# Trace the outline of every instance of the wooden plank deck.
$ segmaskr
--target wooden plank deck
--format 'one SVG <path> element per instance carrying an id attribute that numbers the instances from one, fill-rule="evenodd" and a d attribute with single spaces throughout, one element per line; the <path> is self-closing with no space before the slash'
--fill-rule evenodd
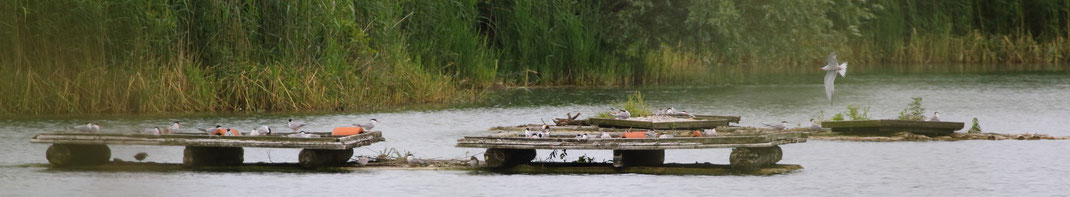
<path id="1" fill-rule="evenodd" d="M 483 137 L 466 137 L 458 140 L 457 147 L 476 148 L 523 149 L 589 149 L 612 150 L 649 150 L 682 149 L 726 148 L 745 147 L 768 147 L 786 144 L 807 142 L 808 133 L 783 133 L 737 136 L 693 137 L 659 138 L 596 138 L 586 139 L 564 138 L 530 138 L 495 135 Z"/>
<path id="2" fill-rule="evenodd" d="M 742 117 L 738 116 L 732 116 L 710 115 L 695 115 L 693 118 L 697 120 L 727 120 L 728 122 L 735 123 L 739 123 Z M 685 115 L 672 115 L 670 116 L 681 118 L 692 118 L 691 116 Z"/>
<path id="3" fill-rule="evenodd" d="M 323 149 L 336 150 L 343 150 L 372 144 L 384 140 L 380 131 L 373 131 L 362 134 L 338 137 L 330 136 L 315 138 L 299 138 L 279 136 L 214 136 L 203 134 L 167 134 L 163 135 L 149 134 L 90 133 L 67 133 L 59 132 L 38 134 L 31 138 L 31 143 L 72 144 L 128 145 L 173 146 L 225 147 L 246 147 L 279 148 Z M 329 133 L 314 133 L 324 135 L 329 135 Z"/>
<path id="4" fill-rule="evenodd" d="M 909 132 L 917 134 L 930 135 L 936 136 L 941 135 L 949 135 L 964 128 L 964 122 L 937 122 L 914 120 L 902 120 L 882 119 L 880 120 L 837 121 L 827 121 L 821 123 L 822 127 L 829 128 L 834 132 L 839 132 L 847 134 L 864 135 L 890 135 L 899 132 Z"/>
<path id="5" fill-rule="evenodd" d="M 728 120 L 724 119 L 698 120 L 685 121 L 665 122 L 638 121 L 632 120 L 607 119 L 601 118 L 590 118 L 588 121 L 593 125 L 597 125 L 601 127 L 636 128 L 653 129 L 702 129 L 715 128 L 719 126 L 728 126 Z"/>

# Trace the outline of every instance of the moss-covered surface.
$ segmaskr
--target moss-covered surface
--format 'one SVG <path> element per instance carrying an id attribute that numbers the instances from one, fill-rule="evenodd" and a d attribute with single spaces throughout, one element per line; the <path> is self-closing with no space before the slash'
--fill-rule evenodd
<path id="1" fill-rule="evenodd" d="M 981 133 L 954 133 L 948 136 L 931 137 L 924 135 L 915 134 L 908 132 L 898 132 L 891 136 L 863 136 L 847 135 L 836 132 L 820 132 L 811 134 L 809 139 L 816 140 L 849 141 L 884 142 L 911 141 L 951 141 L 974 140 L 1070 140 L 1070 136 L 1051 136 L 1044 134 L 1032 134 L 1028 133 L 1024 134 Z"/>

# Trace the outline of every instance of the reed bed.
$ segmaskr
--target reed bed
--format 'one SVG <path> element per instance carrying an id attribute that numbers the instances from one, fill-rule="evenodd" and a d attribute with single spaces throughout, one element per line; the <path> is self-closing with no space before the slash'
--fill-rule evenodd
<path id="1" fill-rule="evenodd" d="M 796 76 L 813 74 L 829 52 L 838 50 L 841 61 L 850 61 L 854 72 L 949 72 L 1032 71 L 1063 72 L 1070 58 L 1070 0 L 958 0 L 936 1 L 911 0 L 691 1 L 644 0 L 616 1 L 528 0 L 506 1 L 472 0 L 421 1 L 417 0 L 233 1 L 161 0 L 127 1 L 49 1 L 13 0 L 0 2 L 0 54 L 0 112 L 4 114 L 103 113 L 139 112 L 144 113 L 239 111 L 342 111 L 467 102 L 480 99 L 482 92 L 495 87 L 557 85 L 602 86 L 668 84 L 719 84 L 799 82 Z"/>

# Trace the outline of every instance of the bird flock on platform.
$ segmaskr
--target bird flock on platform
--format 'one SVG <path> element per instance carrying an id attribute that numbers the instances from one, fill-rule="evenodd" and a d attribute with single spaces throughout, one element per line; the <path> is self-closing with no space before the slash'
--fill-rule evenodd
<path id="1" fill-rule="evenodd" d="M 267 136 L 278 135 L 288 137 L 301 137 L 306 138 L 322 136 L 316 133 L 300 130 L 308 125 L 303 121 L 293 119 L 289 119 L 283 124 L 293 132 L 283 133 L 277 132 L 269 125 L 264 125 L 248 130 L 248 132 L 243 132 L 236 128 L 225 127 L 220 124 L 216 124 L 212 127 L 196 128 L 197 132 L 183 132 L 184 122 L 177 121 L 171 122 L 170 126 L 164 127 L 155 126 L 142 128 L 124 132 L 123 129 L 102 129 L 101 123 L 93 122 L 88 122 L 84 124 L 73 126 L 69 129 L 76 132 L 91 133 L 96 133 L 104 131 L 110 131 L 114 133 L 125 133 L 146 134 L 165 135 L 169 134 L 188 135 L 232 136 Z M 370 122 L 351 124 L 354 126 L 359 127 L 365 131 L 371 131 L 380 121 L 377 119 L 370 119 Z"/>

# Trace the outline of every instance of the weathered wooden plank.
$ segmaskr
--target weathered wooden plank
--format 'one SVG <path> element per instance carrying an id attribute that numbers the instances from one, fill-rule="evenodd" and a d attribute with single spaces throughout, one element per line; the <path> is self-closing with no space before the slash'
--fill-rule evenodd
<path id="1" fill-rule="evenodd" d="M 692 120 L 686 121 L 664 122 L 639 121 L 631 120 L 607 119 L 601 118 L 590 118 L 589 122 L 594 125 L 597 125 L 601 127 L 635 128 L 656 129 L 692 129 L 715 128 L 718 126 L 728 126 L 728 121 L 723 119 L 709 120 Z"/>
<path id="2" fill-rule="evenodd" d="M 846 121 L 827 121 L 821 123 L 822 127 L 827 128 L 836 128 L 859 127 L 881 127 L 885 126 L 904 127 L 940 128 L 945 129 L 962 129 L 965 123 L 961 122 L 935 122 L 929 121 L 907 120 L 892 120 L 884 119 L 882 120 L 868 120 Z"/>
<path id="3" fill-rule="evenodd" d="M 376 131 L 363 134 L 343 137 L 324 137 L 318 140 L 308 140 L 313 138 L 296 138 L 276 136 L 195 136 L 136 134 L 106 134 L 96 135 L 85 133 L 45 133 L 36 135 L 31 139 L 31 143 L 77 144 L 137 145 L 174 146 L 234 147 L 292 148 L 317 149 L 329 149 L 333 150 L 348 149 L 382 141 L 381 132 Z"/>
<path id="4" fill-rule="evenodd" d="M 875 135 L 890 135 L 899 132 L 908 132 L 927 135 L 949 135 L 965 126 L 963 122 L 937 122 L 913 120 L 891 120 L 885 119 L 883 120 L 870 120 L 848 121 L 832 121 L 822 122 L 822 127 L 831 129 L 835 132 L 840 132 L 848 134 Z"/>
<path id="5" fill-rule="evenodd" d="M 727 122 L 738 123 L 740 122 L 741 118 L 740 116 L 733 116 L 711 115 L 694 115 L 694 117 L 692 117 L 688 115 L 672 115 L 670 116 L 681 118 L 693 118 L 697 120 L 726 120 Z"/>
<path id="6" fill-rule="evenodd" d="M 93 133 L 71 132 L 49 132 L 36 135 L 52 135 L 75 136 L 94 136 L 107 137 L 111 136 L 120 137 L 132 137 L 152 139 L 250 139 L 267 140 L 290 141 L 302 141 L 325 142 L 331 142 L 338 141 L 338 139 L 342 137 L 330 136 L 330 133 L 318 132 L 311 133 L 320 135 L 325 137 L 313 138 L 298 138 L 282 137 L 288 133 L 280 133 L 279 135 L 265 136 L 219 136 L 209 135 L 202 133 L 190 133 L 168 134 L 161 135 L 153 134 L 129 133 Z"/>
<path id="7" fill-rule="evenodd" d="M 691 137 L 630 139 L 622 138 L 597 138 L 585 139 L 563 138 L 533 138 L 511 137 L 466 137 L 458 140 L 457 147 L 480 148 L 532 149 L 602 149 L 625 150 L 648 150 L 681 149 L 723 148 L 746 147 L 766 147 L 784 144 L 805 142 L 809 134 L 803 133 L 781 133 L 773 134 L 746 136 Z"/>

